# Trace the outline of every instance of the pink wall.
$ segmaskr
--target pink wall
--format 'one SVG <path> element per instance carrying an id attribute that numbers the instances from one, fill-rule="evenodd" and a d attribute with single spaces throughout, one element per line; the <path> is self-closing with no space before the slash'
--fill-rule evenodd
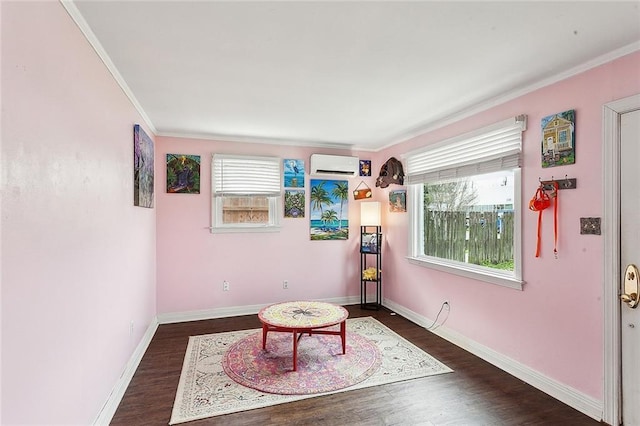
<path id="1" fill-rule="evenodd" d="M 544 88 L 441 129 L 420 136 L 384 151 L 384 156 L 395 155 L 520 114 L 528 114 L 528 129 L 523 136 L 524 165 L 522 170 L 523 226 L 523 277 L 526 282 L 523 292 L 459 277 L 407 263 L 407 215 L 387 215 L 386 227 L 390 247 L 385 258 L 385 298 L 428 318 L 435 318 L 443 301 L 449 300 L 451 307 L 446 326 L 474 341 L 486 346 L 598 400 L 602 400 L 603 382 L 603 243 L 602 236 L 579 235 L 579 217 L 602 217 L 602 107 L 605 103 L 640 92 L 640 53 L 635 53 L 553 85 Z M 576 109 L 576 165 L 542 169 L 540 163 L 541 117 L 569 109 Z M 535 259 L 537 214 L 525 208 L 535 191 L 539 178 L 564 177 L 565 173 L 578 179 L 578 189 L 560 191 L 559 218 L 559 259 L 553 257 L 553 217 L 551 211 L 543 216 L 542 258 Z"/>
<path id="2" fill-rule="evenodd" d="M 133 124 L 142 120 L 65 10 L 59 2 L 2 2 L 2 216 L 2 415 L 1 424 L 90 424 L 100 411 L 155 314 L 155 210 L 133 207 L 132 158 Z M 133 334 L 128 331 L 132 320 L 134 324 Z"/>
<path id="3" fill-rule="evenodd" d="M 132 125 L 143 122 L 59 2 L 2 2 L 2 138 L 1 158 L 2 186 L 1 245 L 2 408 L 0 424 L 89 424 L 96 416 L 155 314 L 247 306 L 297 298 L 338 299 L 358 295 L 358 203 L 350 199 L 350 240 L 309 242 L 308 219 L 283 219 L 282 232 L 270 234 L 209 234 L 211 153 L 230 152 L 306 159 L 322 149 L 156 137 L 156 209 L 132 207 Z M 602 399 L 602 237 L 578 235 L 579 217 L 602 216 L 601 107 L 606 102 L 640 92 L 639 52 L 375 154 L 355 153 L 373 159 L 374 175 L 385 158 L 521 113 L 529 115 L 529 129 L 524 136 L 523 200 L 528 201 L 540 177 L 569 175 L 578 178 L 579 189 L 561 192 L 560 259 L 551 257 L 551 220 L 545 215 L 543 258 L 534 259 L 535 214 L 524 210 L 524 279 L 528 282 L 522 292 L 436 272 L 407 263 L 407 214 L 385 214 L 385 298 L 430 319 L 446 298 L 452 306 L 446 327 L 597 399 Z M 543 171 L 539 165 L 539 121 L 544 115 L 572 108 L 577 110 L 577 164 Z M 200 195 L 165 194 L 164 156 L 167 152 L 202 155 L 202 191 Z M 222 279 L 231 282 L 230 292 L 221 291 Z M 387 192 L 377 189 L 376 198 L 384 201 Z M 282 279 L 290 280 L 290 290 L 282 290 Z M 350 191 L 361 181 L 351 178 Z M 373 188 L 374 176 L 366 181 Z"/>
<path id="4" fill-rule="evenodd" d="M 359 297 L 359 262 L 358 258 L 359 202 L 349 198 L 350 239 L 343 241 L 310 241 L 308 211 L 306 218 L 283 219 L 281 232 L 271 233 L 211 234 L 209 228 L 211 221 L 211 161 L 213 153 L 226 153 L 275 156 L 283 158 L 304 159 L 307 172 L 305 187 L 308 209 L 309 191 L 309 156 L 313 153 L 337 153 L 326 149 L 225 142 L 176 138 L 158 137 L 156 155 L 157 183 L 157 241 L 158 313 L 182 312 L 249 305 L 262 305 L 274 302 L 303 298 L 319 299 Z M 165 161 L 167 153 L 201 155 L 201 194 L 167 194 Z M 364 179 L 373 188 L 375 178 L 331 178 L 348 180 L 350 192 Z M 224 279 L 230 283 L 230 291 L 221 291 Z M 289 290 L 283 290 L 282 280 L 289 280 Z M 372 155 L 362 154 L 363 159 Z M 341 150 L 342 155 L 351 154 Z"/>
<path id="5" fill-rule="evenodd" d="M 578 189 L 560 192 L 559 259 L 553 259 L 552 220 L 550 214 L 544 216 L 542 258 L 534 258 L 537 215 L 527 209 L 522 212 L 523 224 L 524 292 L 459 277 L 409 264 L 407 260 L 407 214 L 383 212 L 385 236 L 384 268 L 385 272 L 384 295 L 386 299 L 429 319 L 434 319 L 443 301 L 448 300 L 452 308 L 445 326 L 460 334 L 598 400 L 602 400 L 603 327 L 602 306 L 602 236 L 579 235 L 579 217 L 602 217 L 601 110 L 606 102 L 640 92 L 640 53 L 636 53 L 516 99 L 454 124 L 425 134 L 381 152 L 362 156 L 374 160 L 372 171 L 376 175 L 383 161 L 416 148 L 520 114 L 528 114 L 529 126 L 523 137 L 524 155 L 522 194 L 524 207 L 537 188 L 538 178 L 562 177 L 567 174 L 578 179 Z M 228 152 L 308 159 L 309 154 L 320 150 L 285 146 L 240 144 L 158 137 L 157 164 L 159 171 L 166 152 L 202 155 L 202 193 L 196 196 L 158 193 L 158 313 L 253 305 L 297 298 L 336 298 L 358 295 L 357 225 L 359 210 L 350 202 L 351 238 L 345 242 L 310 242 L 308 236 L 308 219 L 285 219 L 282 232 L 274 234 L 210 234 L 208 230 L 210 210 L 210 157 L 213 152 Z M 577 161 L 575 165 L 544 169 L 539 165 L 540 121 L 543 116 L 568 109 L 576 109 Z M 384 202 L 393 186 L 386 190 L 374 189 L 375 197 Z M 223 292 L 220 285 L 223 280 L 231 282 L 231 291 Z M 291 290 L 282 290 L 282 279 L 290 280 Z M 361 179 L 352 178 L 349 185 L 352 191 Z M 366 182 L 374 188 L 374 176 Z M 159 182 L 165 178 L 160 171 Z"/>

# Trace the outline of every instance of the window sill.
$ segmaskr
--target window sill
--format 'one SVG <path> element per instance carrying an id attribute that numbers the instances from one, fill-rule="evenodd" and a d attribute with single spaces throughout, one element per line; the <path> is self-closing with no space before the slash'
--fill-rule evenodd
<path id="1" fill-rule="evenodd" d="M 226 227 L 209 227 L 211 234 L 222 233 L 261 233 L 276 232 L 280 232 L 281 228 L 280 226 L 248 226 Z"/>
<path id="2" fill-rule="evenodd" d="M 427 257 L 407 257 L 407 260 L 412 264 L 437 270 L 464 277 L 518 290 L 522 290 L 524 283 L 521 279 L 517 279 L 510 274 L 500 272 L 499 270 L 491 271 L 487 268 L 456 262 L 445 262 L 438 259 Z"/>

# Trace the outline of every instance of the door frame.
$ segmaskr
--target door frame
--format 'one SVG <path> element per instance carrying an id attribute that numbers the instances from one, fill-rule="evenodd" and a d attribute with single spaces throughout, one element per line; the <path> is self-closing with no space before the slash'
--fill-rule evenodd
<path id="1" fill-rule="evenodd" d="M 621 185 L 620 178 L 620 146 L 621 138 L 620 123 L 622 114 L 640 109 L 640 94 L 607 103 L 603 107 L 603 232 L 604 236 L 603 277 L 604 343 L 603 422 L 616 426 L 620 424 L 622 411 L 621 374 L 621 304 L 619 300 L 619 291 L 621 275 L 620 266 L 621 253 L 620 218 Z"/>

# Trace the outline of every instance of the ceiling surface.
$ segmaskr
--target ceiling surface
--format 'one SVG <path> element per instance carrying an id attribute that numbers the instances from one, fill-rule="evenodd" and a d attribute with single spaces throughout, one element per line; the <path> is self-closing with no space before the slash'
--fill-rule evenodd
<path id="1" fill-rule="evenodd" d="M 640 1 L 615 2 L 444 2 L 322 2 L 116 1 L 77 0 L 63 3 L 157 135 L 324 146 L 377 150 L 500 102 L 639 49 L 640 45 Z"/>

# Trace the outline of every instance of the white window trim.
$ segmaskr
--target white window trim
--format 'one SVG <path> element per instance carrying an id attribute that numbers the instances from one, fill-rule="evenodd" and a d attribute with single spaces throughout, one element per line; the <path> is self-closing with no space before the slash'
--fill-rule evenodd
<path id="1" fill-rule="evenodd" d="M 422 251 L 419 246 L 420 238 L 413 238 L 422 230 L 423 216 L 423 207 L 421 203 L 412 202 L 410 206 L 409 235 L 409 246 L 407 259 L 412 264 L 449 273 L 456 275 L 518 290 L 522 290 L 525 283 L 522 279 L 521 268 L 522 253 L 521 246 L 521 206 L 520 175 L 520 169 L 514 170 L 515 189 L 514 194 L 514 209 L 516 213 L 514 217 L 514 272 L 503 271 L 486 267 L 429 256 L 421 255 Z M 408 186 L 410 200 L 422 200 L 422 184 Z"/>
<path id="2" fill-rule="evenodd" d="M 238 224 L 223 224 L 222 221 L 223 214 L 222 209 L 222 197 L 216 196 L 215 191 L 215 174 L 214 170 L 215 162 L 215 154 L 212 155 L 211 170 L 211 225 L 209 229 L 212 234 L 223 233 L 254 233 L 279 232 L 281 228 L 281 211 L 282 197 L 281 192 L 277 195 L 266 195 L 269 200 L 269 224 L 242 223 Z M 225 156 L 239 158 L 245 157 L 248 158 L 266 158 L 264 157 L 245 155 L 222 155 Z M 280 176 L 282 175 L 281 164 L 281 159 L 277 158 L 280 169 Z"/>
<path id="3" fill-rule="evenodd" d="M 412 264 L 449 273 L 460 276 L 518 290 L 522 290 L 525 283 L 522 278 L 522 207 L 521 168 L 514 168 L 514 175 L 514 219 L 514 272 L 503 271 L 476 265 L 423 255 L 423 251 L 419 243 L 423 240 L 417 236 L 421 234 L 424 220 L 423 210 L 424 206 L 418 201 L 423 199 L 422 193 L 423 183 L 408 184 L 408 199 L 411 200 L 408 209 L 409 216 L 408 261 Z M 481 134 L 482 130 L 472 133 Z M 502 123 L 511 123 L 511 119 Z"/>
<path id="4" fill-rule="evenodd" d="M 221 233 L 247 233 L 270 232 L 279 232 L 282 227 L 279 220 L 281 213 L 280 206 L 283 197 L 279 196 L 269 197 L 269 203 L 270 221 L 273 225 L 267 224 L 254 224 L 250 223 L 234 224 L 222 224 L 220 219 L 222 216 L 222 201 L 219 197 L 220 202 L 215 201 L 217 197 L 213 196 L 211 198 L 212 205 L 211 208 L 214 213 L 210 230 L 212 234 Z"/>

